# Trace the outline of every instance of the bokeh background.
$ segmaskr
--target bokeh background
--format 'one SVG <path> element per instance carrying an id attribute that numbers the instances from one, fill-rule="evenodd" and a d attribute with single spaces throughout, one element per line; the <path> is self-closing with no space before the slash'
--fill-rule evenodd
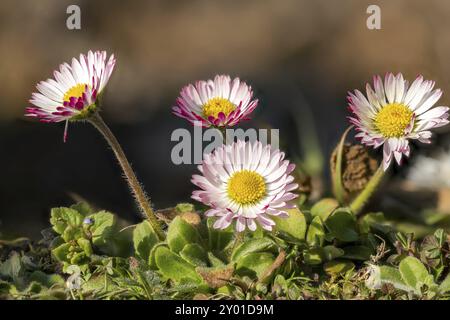
<path id="1" fill-rule="evenodd" d="M 103 115 L 122 144 L 139 177 L 157 208 L 164 208 L 189 199 L 192 186 L 189 179 L 195 168 L 187 165 L 175 166 L 170 162 L 170 152 L 175 143 L 170 141 L 171 131 L 181 127 L 191 129 L 186 122 L 173 116 L 170 110 L 182 86 L 198 79 L 209 79 L 219 72 L 241 77 L 251 85 L 260 101 L 252 126 L 271 126 L 279 129 L 283 145 L 292 156 L 307 158 L 308 141 L 314 144 L 314 136 L 304 138 L 314 127 L 321 151 L 326 157 L 331 152 L 346 126 L 346 91 L 356 88 L 363 89 L 374 73 L 401 72 L 409 79 L 421 74 L 434 80 L 445 92 L 440 104 L 449 105 L 450 79 L 450 2 L 446 0 L 338 0 L 233 0 L 221 1 L 201 0 L 179 1 L 155 0 L 151 1 L 1 0 L 0 8 L 0 235 L 4 237 L 25 236 L 38 238 L 40 230 L 48 226 L 50 207 L 67 205 L 81 198 L 100 208 L 111 210 L 131 222 L 139 220 L 138 213 L 113 157 L 100 135 L 87 124 L 70 125 L 68 143 L 62 143 L 63 125 L 38 123 L 24 118 L 22 114 L 36 83 L 50 77 L 59 64 L 90 49 L 103 49 L 114 53 L 118 60 L 104 99 Z M 75 3 L 81 7 L 81 30 L 67 30 L 66 25 L 66 7 Z M 367 30 L 367 7 L 374 3 L 381 7 L 382 30 Z M 444 145 L 448 129 L 442 129 L 435 145 Z M 414 153 L 429 152 L 431 147 L 419 146 Z"/>

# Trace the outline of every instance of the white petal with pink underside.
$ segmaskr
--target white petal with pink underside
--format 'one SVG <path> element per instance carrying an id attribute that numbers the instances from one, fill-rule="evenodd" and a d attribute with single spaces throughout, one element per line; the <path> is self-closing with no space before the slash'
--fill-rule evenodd
<path id="1" fill-rule="evenodd" d="M 369 83 L 366 88 L 366 96 L 357 90 L 348 94 L 349 109 L 354 114 L 348 118 L 358 131 L 356 137 L 360 139 L 363 144 L 377 148 L 383 146 L 383 164 L 385 170 L 389 167 L 393 159 L 400 165 L 403 156 L 409 157 L 410 151 L 409 140 L 413 139 L 425 143 L 430 143 L 431 133 L 430 129 L 438 128 L 449 123 L 448 116 L 449 107 L 445 106 L 434 107 L 442 94 L 441 89 L 434 89 L 435 81 L 424 80 L 422 76 L 418 76 L 410 86 L 400 73 L 395 76 L 389 72 L 383 81 L 378 75 L 374 77 L 373 89 Z M 411 122 L 400 136 L 392 137 L 386 137 L 376 128 L 375 119 L 379 111 L 388 104 L 404 104 L 412 113 Z"/>
<path id="2" fill-rule="evenodd" d="M 295 165 L 284 159 L 284 153 L 279 150 L 272 150 L 270 145 L 263 146 L 261 142 L 254 143 L 239 141 L 229 145 L 224 145 L 216 149 L 213 153 L 205 155 L 202 164 L 198 167 L 201 175 L 193 175 L 191 182 L 201 189 L 193 192 L 192 198 L 211 207 L 206 213 L 207 216 L 218 217 L 213 227 L 221 229 L 227 228 L 230 224 L 235 223 L 236 231 L 241 232 L 247 228 L 253 231 L 259 226 L 267 230 L 272 230 L 275 223 L 271 218 L 272 216 L 283 217 L 288 217 L 287 209 L 295 208 L 291 201 L 298 196 L 291 192 L 299 188 L 290 174 L 295 170 Z M 251 205 L 241 205 L 229 197 L 227 190 L 229 180 L 235 173 L 246 170 L 258 173 L 264 179 L 266 191 L 265 195 L 258 202 Z"/>
<path id="3" fill-rule="evenodd" d="M 38 118 L 41 122 L 58 122 L 67 120 L 77 115 L 86 107 L 93 104 L 106 86 L 114 68 L 115 62 L 114 55 L 111 55 L 107 61 L 107 53 L 104 51 L 88 52 L 87 55 L 80 54 L 79 60 L 73 58 L 70 65 L 66 63 L 61 64 L 58 71 L 54 71 L 54 78 L 39 82 L 36 87 L 38 92 L 33 93 L 29 102 L 33 105 L 26 109 L 26 116 Z M 73 87 L 81 86 L 82 90 L 79 95 L 66 97 L 68 93 Z"/>
<path id="4" fill-rule="evenodd" d="M 193 125 L 206 127 L 215 126 L 233 126 L 243 120 L 248 120 L 249 115 L 258 106 L 258 100 L 252 100 L 253 92 L 250 86 L 243 82 L 238 77 L 232 80 L 230 76 L 226 75 L 217 75 L 213 80 L 201 81 L 197 81 L 194 85 L 190 84 L 186 86 L 181 90 L 180 95 L 172 109 L 174 114 L 189 121 Z M 235 106 L 235 110 L 227 115 L 222 113 L 215 117 L 211 116 L 205 117 L 203 113 L 203 106 L 209 101 L 215 98 L 223 98 L 229 101 Z"/>

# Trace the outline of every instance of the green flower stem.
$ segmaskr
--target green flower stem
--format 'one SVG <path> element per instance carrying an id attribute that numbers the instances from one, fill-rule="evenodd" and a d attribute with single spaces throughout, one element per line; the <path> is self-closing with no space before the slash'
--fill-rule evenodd
<path id="1" fill-rule="evenodd" d="M 342 170 L 343 172 L 342 163 L 343 154 L 345 143 L 346 138 L 349 132 L 354 126 L 351 126 L 345 130 L 337 147 L 336 158 L 336 162 L 334 170 L 334 174 L 332 174 L 333 189 L 334 195 L 335 193 L 336 198 L 340 204 L 344 203 L 345 192 L 342 181 Z"/>
<path id="2" fill-rule="evenodd" d="M 124 173 L 130 188 L 142 212 L 148 219 L 154 230 L 160 239 L 161 241 L 166 237 L 155 214 L 150 204 L 150 200 L 145 193 L 123 151 L 119 143 L 114 135 L 98 113 L 96 112 L 89 118 L 89 122 L 100 131 L 100 132 L 106 140 L 112 149 Z"/>
<path id="3" fill-rule="evenodd" d="M 381 164 L 377 170 L 371 178 L 365 187 L 360 193 L 352 202 L 350 205 L 350 208 L 355 215 L 358 215 L 372 195 L 376 190 L 380 184 L 385 174 L 385 172 L 383 168 L 383 164 Z"/>
<path id="4" fill-rule="evenodd" d="M 233 245 L 232 252 L 239 246 L 244 242 L 245 236 L 245 231 L 247 230 L 245 230 L 241 232 L 235 232 L 235 240 Z"/>

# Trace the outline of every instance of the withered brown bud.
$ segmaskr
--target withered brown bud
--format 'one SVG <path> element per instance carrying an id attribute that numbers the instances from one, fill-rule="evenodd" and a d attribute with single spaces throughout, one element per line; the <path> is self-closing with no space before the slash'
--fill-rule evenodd
<path id="1" fill-rule="evenodd" d="M 186 212 L 181 214 L 181 218 L 188 223 L 192 225 L 197 226 L 201 223 L 201 219 L 200 215 L 194 212 Z"/>
<path id="2" fill-rule="evenodd" d="M 135 270 L 139 268 L 139 262 L 136 258 L 132 257 L 130 257 L 129 260 L 129 266 L 131 270 Z"/>
<path id="3" fill-rule="evenodd" d="M 342 171 L 342 181 L 345 191 L 350 194 L 353 194 L 362 191 L 378 167 L 378 161 L 371 156 L 366 148 L 359 144 L 351 145 L 353 144 L 346 143 L 343 148 Z M 332 174 L 334 175 L 335 171 L 337 154 L 337 149 L 336 147 L 332 154 L 330 162 Z"/>
<path id="4" fill-rule="evenodd" d="M 210 287 L 213 288 L 219 288 L 226 285 L 232 276 L 234 271 L 234 267 L 227 267 L 216 269 L 197 267 L 196 270 Z"/>

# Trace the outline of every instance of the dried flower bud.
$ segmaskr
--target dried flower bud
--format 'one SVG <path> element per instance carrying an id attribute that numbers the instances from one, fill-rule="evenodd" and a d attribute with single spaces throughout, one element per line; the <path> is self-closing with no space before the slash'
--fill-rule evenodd
<path id="1" fill-rule="evenodd" d="M 181 213 L 181 218 L 188 223 L 192 225 L 197 226 L 200 224 L 201 220 L 200 216 L 197 213 L 193 212 L 186 212 L 182 214 Z"/>
<path id="2" fill-rule="evenodd" d="M 215 269 L 198 267 L 196 270 L 211 288 L 219 288 L 227 285 L 232 276 L 234 271 L 234 267 L 227 267 Z"/>
<path id="3" fill-rule="evenodd" d="M 378 167 L 378 161 L 372 157 L 364 146 L 358 144 L 356 145 L 347 144 L 344 145 L 342 164 L 342 181 L 345 191 L 350 194 L 353 194 L 362 191 Z M 330 163 L 332 172 L 334 174 L 336 165 L 337 147 L 333 152 Z"/>

